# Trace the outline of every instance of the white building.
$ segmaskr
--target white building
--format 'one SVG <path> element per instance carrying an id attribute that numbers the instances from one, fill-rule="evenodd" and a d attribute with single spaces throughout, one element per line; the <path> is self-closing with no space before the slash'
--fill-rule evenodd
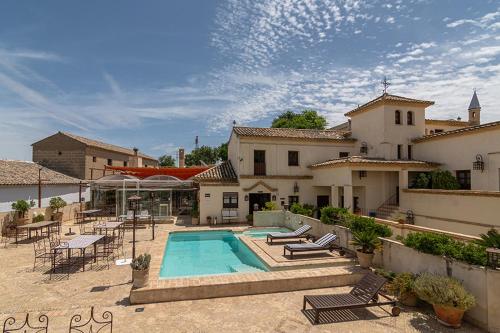
<path id="1" fill-rule="evenodd" d="M 398 212 L 414 214 L 416 224 L 474 234 L 486 231 L 490 227 L 500 225 L 494 214 L 495 205 L 500 203 L 500 122 L 480 124 L 481 108 L 475 92 L 468 110 L 469 118 L 467 122 L 459 120 L 426 120 L 426 108 L 435 102 L 385 94 L 346 113 L 347 122 L 328 130 L 311 130 L 234 127 L 230 135 L 228 161 L 196 176 L 200 184 L 200 222 L 205 224 L 208 216 L 215 217 L 220 221 L 224 215 L 243 222 L 255 208 L 261 209 L 266 201 L 275 201 L 279 208 L 297 202 L 311 204 L 317 207 L 328 205 L 345 207 L 357 213 L 385 218 L 395 218 Z M 438 168 L 449 170 L 456 175 L 462 189 L 458 191 L 422 190 L 410 189 L 418 173 L 431 171 Z"/>
<path id="2" fill-rule="evenodd" d="M 18 200 L 35 201 L 35 207 L 38 207 L 39 190 L 41 194 L 41 207 L 48 207 L 50 199 L 54 197 L 60 197 L 65 200 L 68 204 L 79 202 L 80 195 L 84 201 L 89 201 L 89 191 L 81 180 L 76 178 L 70 177 L 32 162 L 4 160 L 0 160 L 0 212 L 5 212 L 12 211 L 11 205 Z"/>

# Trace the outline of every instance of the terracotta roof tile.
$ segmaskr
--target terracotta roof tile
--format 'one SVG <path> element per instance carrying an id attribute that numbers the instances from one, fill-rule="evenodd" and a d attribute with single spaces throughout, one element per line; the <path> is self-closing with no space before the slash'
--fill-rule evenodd
<path id="1" fill-rule="evenodd" d="M 194 179 L 203 182 L 214 182 L 233 183 L 237 183 L 238 179 L 230 160 L 224 162 L 209 169 L 195 176 Z"/>
<path id="2" fill-rule="evenodd" d="M 38 173 L 40 168 L 42 168 L 41 175 L 42 183 L 45 185 L 74 184 L 79 184 L 82 180 L 71 177 L 50 169 L 41 166 L 33 162 L 5 160 L 0 160 L 0 185 L 38 185 Z"/>
<path id="3" fill-rule="evenodd" d="M 421 104 L 424 106 L 429 106 L 434 104 L 434 102 L 425 100 L 415 99 L 385 93 L 382 95 L 346 113 L 345 112 L 345 116 L 351 116 L 360 112 L 376 106 L 385 102 L 390 102 L 402 104 Z"/>
<path id="4" fill-rule="evenodd" d="M 466 127 L 454 130 L 437 133 L 420 137 L 413 140 L 413 142 L 417 143 L 434 139 L 445 137 L 449 137 L 459 135 L 466 134 L 489 129 L 493 129 L 500 126 L 500 120 L 495 122 L 486 123 L 481 125 L 473 126 Z"/>
<path id="5" fill-rule="evenodd" d="M 87 138 L 70 133 L 66 132 L 59 132 L 62 134 L 80 142 L 88 146 L 94 147 L 126 154 L 132 156 L 135 154 L 134 149 L 126 148 L 103 142 Z M 157 161 L 157 159 L 153 157 L 147 155 L 140 152 L 138 152 L 138 156 L 144 158 Z"/>
<path id="6" fill-rule="evenodd" d="M 446 120 L 444 119 L 425 119 L 425 124 L 441 124 L 451 126 L 459 126 L 464 127 L 468 126 L 468 122 L 466 121 L 451 119 Z"/>
<path id="7" fill-rule="evenodd" d="M 276 128 L 239 127 L 234 127 L 233 130 L 238 136 L 249 137 L 260 137 L 283 138 L 298 139 L 315 140 L 338 141 L 355 141 L 355 139 L 348 137 L 350 133 L 343 131 L 326 130 L 306 129 Z"/>
<path id="8" fill-rule="evenodd" d="M 310 168 L 335 167 L 349 166 L 356 165 L 394 165 L 411 166 L 434 167 L 440 165 L 432 162 L 421 161 L 415 160 L 389 160 L 377 158 L 371 158 L 359 156 L 349 156 L 351 157 L 343 158 L 333 159 L 311 165 Z"/>

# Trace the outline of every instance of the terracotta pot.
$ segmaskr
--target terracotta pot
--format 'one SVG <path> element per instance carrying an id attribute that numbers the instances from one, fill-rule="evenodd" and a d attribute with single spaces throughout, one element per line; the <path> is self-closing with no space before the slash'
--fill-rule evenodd
<path id="1" fill-rule="evenodd" d="M 358 250 L 356 251 L 357 255 L 358 261 L 362 269 L 363 268 L 369 268 L 372 264 L 374 253 L 364 253 Z"/>
<path id="2" fill-rule="evenodd" d="M 462 318 L 465 311 L 457 308 L 433 304 L 433 307 L 436 314 L 439 322 L 444 325 L 455 328 L 460 328 L 461 326 Z"/>
<path id="3" fill-rule="evenodd" d="M 399 302 L 404 305 L 407 306 L 413 307 L 417 306 L 418 302 L 418 297 L 415 293 L 411 292 L 405 292 L 407 293 L 402 293 L 399 297 Z"/>
<path id="4" fill-rule="evenodd" d="M 147 286 L 149 281 L 149 269 L 145 269 L 147 270 L 132 270 L 133 287 L 136 288 L 142 288 Z"/>

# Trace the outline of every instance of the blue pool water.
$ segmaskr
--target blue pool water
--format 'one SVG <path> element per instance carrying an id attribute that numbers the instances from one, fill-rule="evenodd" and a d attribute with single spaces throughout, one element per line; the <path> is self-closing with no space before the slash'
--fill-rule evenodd
<path id="1" fill-rule="evenodd" d="M 185 232 L 171 233 L 163 257 L 160 273 L 160 278 L 169 278 L 208 275 L 225 274 L 249 272 L 262 272 L 268 270 L 262 261 L 243 243 L 230 231 L 202 231 L 200 232 Z"/>
<path id="2" fill-rule="evenodd" d="M 254 238 L 266 238 L 267 234 L 271 232 L 291 232 L 292 230 L 285 228 L 280 227 L 276 227 L 274 228 L 253 228 L 249 230 L 243 232 L 242 234 Z"/>

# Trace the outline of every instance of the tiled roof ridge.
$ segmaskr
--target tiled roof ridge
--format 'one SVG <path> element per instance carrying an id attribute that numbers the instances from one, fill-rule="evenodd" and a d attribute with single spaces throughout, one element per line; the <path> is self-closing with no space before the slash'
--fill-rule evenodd
<path id="1" fill-rule="evenodd" d="M 38 171 L 41 167 L 41 176 L 43 185 L 51 185 L 74 184 L 84 183 L 83 181 L 77 178 L 72 177 L 30 161 L 10 160 L 0 160 L 0 185 L 34 185 L 38 184 Z"/>
<path id="2" fill-rule="evenodd" d="M 441 137 L 446 137 L 460 134 L 465 133 L 474 132 L 474 131 L 493 127 L 500 126 L 500 121 L 494 121 L 496 122 L 491 122 L 479 125 L 474 126 L 470 126 L 454 130 L 431 134 L 414 139 L 413 142 L 417 143 Z"/>
<path id="3" fill-rule="evenodd" d="M 346 113 L 343 115 L 348 116 L 357 113 L 381 101 L 386 101 L 384 100 L 393 101 L 406 102 L 413 103 L 429 105 L 433 105 L 435 101 L 431 101 L 406 97 L 392 94 L 385 93 L 365 103 Z"/>

